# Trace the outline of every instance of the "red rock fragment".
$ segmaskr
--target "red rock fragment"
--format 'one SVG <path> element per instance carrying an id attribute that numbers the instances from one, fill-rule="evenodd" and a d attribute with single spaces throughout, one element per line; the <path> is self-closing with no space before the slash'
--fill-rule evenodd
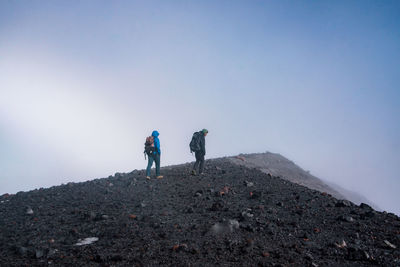
<path id="1" fill-rule="evenodd" d="M 138 218 L 137 217 L 136 215 L 132 214 L 131 215 L 130 213 L 129 218 L 134 219 Z"/>
<path id="2" fill-rule="evenodd" d="M 230 189 L 228 186 L 224 186 L 224 188 L 220 191 L 220 195 L 224 195 L 228 193 Z"/>
<path id="3" fill-rule="evenodd" d="M 237 159 L 244 161 L 246 161 L 246 159 L 244 157 L 240 156 L 236 156 Z"/>
<path id="4" fill-rule="evenodd" d="M 187 252 L 188 248 L 188 245 L 186 244 L 175 244 L 172 248 L 173 251 L 177 252 L 182 250 L 186 250 Z"/>
<path id="5" fill-rule="evenodd" d="M 268 252 L 263 252 L 262 255 L 264 257 L 269 257 L 270 255 L 270 253 Z"/>

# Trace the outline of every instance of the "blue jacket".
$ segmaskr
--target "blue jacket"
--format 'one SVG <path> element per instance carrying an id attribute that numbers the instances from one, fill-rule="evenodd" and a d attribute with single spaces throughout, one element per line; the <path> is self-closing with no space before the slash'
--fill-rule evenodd
<path id="1" fill-rule="evenodd" d="M 152 135 L 154 138 L 154 142 L 155 152 L 153 153 L 157 154 L 157 153 L 161 155 L 160 144 L 159 137 L 158 139 L 159 134 L 158 131 L 154 131 L 153 130 Z"/>

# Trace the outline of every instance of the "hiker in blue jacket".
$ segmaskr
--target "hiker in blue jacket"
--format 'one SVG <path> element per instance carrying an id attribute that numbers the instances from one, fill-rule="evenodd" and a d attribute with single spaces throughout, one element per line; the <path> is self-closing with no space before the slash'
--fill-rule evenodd
<path id="1" fill-rule="evenodd" d="M 156 130 L 152 132 L 153 141 L 154 151 L 150 154 L 148 154 L 148 163 L 146 173 L 146 178 L 149 179 L 150 179 L 151 168 L 153 164 L 153 162 L 155 162 L 156 168 L 156 177 L 159 179 L 163 178 L 162 174 L 161 176 L 160 173 L 160 157 L 161 153 L 160 146 L 160 142 L 158 137 L 159 135 L 158 130 L 157 132 Z"/>

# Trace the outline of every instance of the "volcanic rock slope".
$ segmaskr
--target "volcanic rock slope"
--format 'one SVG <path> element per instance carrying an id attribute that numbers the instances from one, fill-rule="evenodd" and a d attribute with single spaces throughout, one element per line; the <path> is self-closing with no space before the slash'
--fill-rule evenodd
<path id="1" fill-rule="evenodd" d="M 206 160 L 206 174 L 202 176 L 190 176 L 190 164 L 162 168 L 164 179 L 145 180 L 143 169 L 124 174 L 117 174 L 112 177 L 19 193 L 0 196 L 0 266 L 6 266 L 238 266 L 400 266 L 400 219 L 394 214 L 376 211 L 366 205 L 357 206 L 345 200 L 338 200 L 325 193 L 318 192 L 247 167 L 234 164 L 228 159 Z"/>
<path id="2" fill-rule="evenodd" d="M 312 175 L 307 171 L 304 170 L 288 159 L 277 153 L 266 152 L 264 153 L 240 154 L 239 156 L 230 158 L 234 163 L 251 168 L 257 168 L 266 173 L 274 176 L 278 176 L 286 180 L 308 187 L 308 188 L 317 190 L 321 192 L 326 192 L 339 199 L 347 199 L 357 204 L 366 203 L 376 209 L 380 209 L 377 206 L 361 195 L 345 189 L 333 184 L 328 185 L 328 183 Z"/>

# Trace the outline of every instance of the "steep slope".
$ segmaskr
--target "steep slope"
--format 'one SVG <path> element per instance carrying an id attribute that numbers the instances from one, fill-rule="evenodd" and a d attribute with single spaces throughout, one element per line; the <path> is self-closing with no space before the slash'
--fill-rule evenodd
<path id="1" fill-rule="evenodd" d="M 258 171 L 233 164 L 230 159 L 206 160 L 206 174 L 202 176 L 189 176 L 191 164 L 161 168 L 165 178 L 161 180 L 145 180 L 143 170 L 81 183 L 75 183 L 11 195 L 0 196 L 0 266 L 41 266 L 45 265 L 66 266 L 221 266 L 319 266 L 367 266 L 375 263 L 384 266 L 398 266 L 400 262 L 400 219 L 393 214 L 377 212 L 366 205 L 356 206 L 348 201 L 338 200 L 330 196 Z"/>
<path id="2" fill-rule="evenodd" d="M 268 173 L 274 176 L 278 176 L 284 179 L 307 187 L 322 192 L 326 192 L 339 199 L 346 199 L 351 201 L 356 204 L 364 203 L 368 204 L 376 209 L 379 209 L 364 197 L 348 190 L 343 189 L 339 186 L 323 181 L 304 170 L 291 161 L 279 154 L 267 152 L 265 153 L 243 154 L 231 158 L 233 163 L 252 168 L 256 168 L 268 174 Z"/>
<path id="3" fill-rule="evenodd" d="M 344 198 L 351 201 L 356 204 L 365 203 L 369 205 L 376 210 L 381 211 L 383 210 L 380 208 L 374 203 L 370 201 L 364 196 L 356 192 L 349 190 L 346 189 L 334 183 L 324 181 L 328 186 L 332 188 L 338 192 L 340 192 L 340 194 L 344 196 Z"/>

